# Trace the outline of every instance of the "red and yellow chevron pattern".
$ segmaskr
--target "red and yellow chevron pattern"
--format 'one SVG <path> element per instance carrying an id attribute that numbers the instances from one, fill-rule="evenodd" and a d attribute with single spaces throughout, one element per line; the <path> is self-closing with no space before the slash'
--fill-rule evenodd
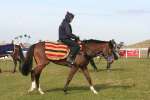
<path id="1" fill-rule="evenodd" d="M 46 42 L 45 43 L 45 53 L 48 59 L 51 60 L 58 60 L 65 59 L 68 55 L 70 51 L 69 47 L 68 46 L 61 43 Z"/>

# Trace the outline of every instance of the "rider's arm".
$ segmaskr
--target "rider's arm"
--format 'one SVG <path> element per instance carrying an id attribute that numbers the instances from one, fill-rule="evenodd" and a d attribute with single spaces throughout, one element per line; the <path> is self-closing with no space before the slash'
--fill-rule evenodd
<path id="1" fill-rule="evenodd" d="M 72 33 L 70 28 L 69 25 L 66 25 L 65 27 L 65 31 L 68 37 L 74 39 L 78 39 L 78 37 Z"/>

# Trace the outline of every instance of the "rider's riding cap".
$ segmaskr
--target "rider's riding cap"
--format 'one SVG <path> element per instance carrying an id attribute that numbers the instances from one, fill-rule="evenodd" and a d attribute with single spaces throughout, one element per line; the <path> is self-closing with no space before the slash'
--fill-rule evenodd
<path id="1" fill-rule="evenodd" d="M 65 19 L 69 22 L 74 18 L 74 14 L 73 14 L 69 12 L 68 11 L 65 17 Z"/>

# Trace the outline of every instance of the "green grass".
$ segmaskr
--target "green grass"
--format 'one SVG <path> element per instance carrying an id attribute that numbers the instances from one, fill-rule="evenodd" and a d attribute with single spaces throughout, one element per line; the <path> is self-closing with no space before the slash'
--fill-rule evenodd
<path id="1" fill-rule="evenodd" d="M 31 83 L 30 79 L 30 75 L 26 77 L 21 75 L 19 72 L 12 74 L 11 72 L 7 72 L 7 70 L 9 70 L 13 69 L 13 63 L 9 61 L 5 62 L 4 61 L 0 61 L 0 68 L 6 72 L 0 73 L 0 100 L 150 100 L 150 59 L 139 59 L 133 58 L 135 59 L 121 59 L 115 62 L 112 66 L 112 70 L 108 73 L 106 69 L 106 64 L 105 60 L 101 60 L 99 64 L 96 60 L 99 70 L 98 72 L 94 72 L 90 65 L 88 66 L 93 82 L 98 93 L 97 95 L 93 94 L 89 89 L 88 83 L 85 79 L 83 75 L 80 71 L 78 72 L 77 73 L 71 82 L 69 88 L 69 94 L 65 95 L 62 90 L 68 74 L 69 70 L 69 68 L 62 66 L 57 65 L 50 63 L 43 71 L 40 79 L 41 87 L 45 93 L 44 95 L 40 95 L 37 91 L 35 91 L 30 94 L 27 93 L 27 91 L 30 87 Z"/>

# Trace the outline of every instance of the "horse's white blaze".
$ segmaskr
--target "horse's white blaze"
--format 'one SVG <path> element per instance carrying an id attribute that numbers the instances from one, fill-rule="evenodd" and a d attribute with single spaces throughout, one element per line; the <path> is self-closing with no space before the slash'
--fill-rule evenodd
<path id="1" fill-rule="evenodd" d="M 33 91 L 36 87 L 36 85 L 35 81 L 32 81 L 31 87 L 28 92 L 29 92 Z"/>
<path id="2" fill-rule="evenodd" d="M 95 94 L 99 94 L 98 93 L 94 88 L 93 86 L 90 86 L 91 91 Z"/>
<path id="3" fill-rule="evenodd" d="M 40 93 L 40 94 L 44 94 L 44 93 L 40 87 L 40 84 L 38 90 Z"/>

